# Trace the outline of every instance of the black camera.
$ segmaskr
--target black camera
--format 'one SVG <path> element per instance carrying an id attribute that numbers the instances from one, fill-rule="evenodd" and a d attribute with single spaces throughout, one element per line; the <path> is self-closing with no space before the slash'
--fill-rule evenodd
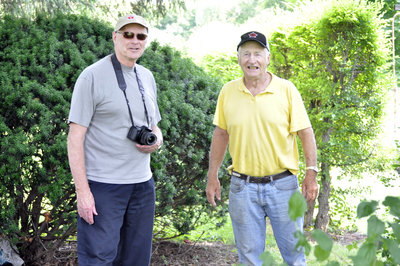
<path id="1" fill-rule="evenodd" d="M 129 131 L 127 136 L 129 139 L 142 145 L 151 145 L 155 144 L 157 140 L 157 136 L 153 133 L 151 129 L 150 129 L 145 126 L 140 127 L 132 126 Z"/>

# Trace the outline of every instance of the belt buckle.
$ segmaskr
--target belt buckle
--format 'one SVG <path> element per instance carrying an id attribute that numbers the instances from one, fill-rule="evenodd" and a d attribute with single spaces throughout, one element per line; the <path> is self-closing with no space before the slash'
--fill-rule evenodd
<path id="1" fill-rule="evenodd" d="M 263 180 L 263 182 L 261 182 L 267 184 L 271 182 L 271 176 L 264 176 L 260 178 L 262 179 L 260 180 Z"/>

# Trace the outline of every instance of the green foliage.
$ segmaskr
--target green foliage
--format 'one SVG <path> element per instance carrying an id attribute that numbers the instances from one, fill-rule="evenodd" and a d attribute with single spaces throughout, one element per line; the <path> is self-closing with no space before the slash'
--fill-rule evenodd
<path id="1" fill-rule="evenodd" d="M 202 64 L 208 72 L 216 77 L 220 78 L 224 84 L 232 80 L 240 78 L 242 76 L 242 72 L 240 67 L 238 63 L 237 56 L 236 54 L 229 55 L 218 53 L 220 54 L 207 55 L 202 59 Z"/>
<path id="2" fill-rule="evenodd" d="M 98 21 L 78 16 L 60 14 L 54 17 L 38 16 L 35 21 L 6 17 L 0 23 L 0 128 L 0 233 L 13 240 L 27 264 L 37 262 L 46 263 L 65 239 L 76 232 L 76 218 L 75 193 L 67 159 L 66 140 L 68 128 L 67 121 L 71 96 L 75 81 L 84 68 L 114 51 L 111 36 L 112 28 Z M 155 176 L 157 189 L 156 238 L 165 238 L 183 234 L 206 221 L 205 217 L 211 210 L 205 196 L 206 174 L 208 163 L 208 151 L 213 131 L 212 120 L 218 92 L 222 84 L 214 78 L 210 77 L 190 60 L 183 58 L 179 52 L 153 42 L 139 62 L 153 71 L 159 89 L 158 98 L 162 119 L 160 124 L 164 137 L 164 147 L 153 156 L 151 165 Z M 214 218 L 217 226 L 224 222 L 227 205 L 220 205 Z M 225 200 L 228 193 L 223 193 Z"/>
<path id="3" fill-rule="evenodd" d="M 397 140 L 396 142 L 397 152 L 397 156 L 395 161 L 393 165 L 393 168 L 397 170 L 398 173 L 400 173 L 400 140 Z"/>
<path id="4" fill-rule="evenodd" d="M 166 16 L 168 11 L 175 12 L 180 9 L 185 9 L 185 4 L 183 0 L 167 0 L 169 1 L 161 0 L 156 1 L 150 0 L 139 0 L 130 3 L 133 13 L 140 14 L 145 17 L 149 19 L 158 19 L 162 17 Z"/>
<path id="5" fill-rule="evenodd" d="M 68 1 L 54 0 L 37 0 L 33 1 L 19 0 L 15 0 L 11 1 L 7 0 L 0 0 L 0 14 L 5 13 L 5 14 L 19 17 L 21 16 L 25 17 L 34 16 L 41 13 L 44 14 L 55 14 L 61 10 L 65 12 L 70 12 L 78 7 L 87 8 L 91 7 L 95 5 L 97 1 L 95 0 L 72 0 Z"/>
<path id="6" fill-rule="evenodd" d="M 244 23 L 245 22 L 250 18 L 255 16 L 260 10 L 259 8 L 255 8 L 259 3 L 261 1 L 257 0 L 245 0 L 247 1 L 242 1 L 238 3 L 239 4 L 235 6 L 230 9 L 227 13 L 227 19 L 235 24 L 239 25 Z"/>
<path id="7" fill-rule="evenodd" d="M 333 244 L 333 240 L 322 231 L 322 230 L 317 229 L 312 232 L 312 236 L 313 238 L 317 243 L 317 244 L 314 248 L 314 254 L 316 258 L 320 261 L 322 261 L 326 260 L 329 256 L 332 249 Z"/>
<path id="8" fill-rule="evenodd" d="M 158 20 L 167 15 L 167 12 L 174 12 L 185 9 L 185 4 L 183 0 L 171 0 L 167 1 L 163 0 L 154 1 L 150 0 L 137 0 L 132 2 L 123 0 L 113 1 L 89 0 L 12 0 L 0 0 L 0 16 L 9 15 L 17 17 L 34 18 L 39 14 L 46 14 L 50 16 L 55 15 L 60 12 L 67 14 L 86 14 L 91 17 L 100 18 L 112 21 L 121 15 L 125 15 L 130 12 L 133 12 L 141 15 L 149 20 Z"/>
<path id="9" fill-rule="evenodd" d="M 307 205 L 305 201 L 302 199 L 304 199 L 303 195 L 299 192 L 297 190 L 297 192 L 293 194 L 289 201 L 289 216 L 292 220 L 296 220 L 296 218 L 301 216 L 307 209 Z"/>
<path id="10" fill-rule="evenodd" d="M 40 15 L 35 22 L 6 16 L 0 23 L 0 180 L 0 234 L 8 236 L 18 247 L 24 259 L 27 263 L 42 259 L 46 255 L 51 256 L 53 251 L 61 245 L 67 236 L 75 232 L 75 196 L 66 153 L 67 120 L 72 88 L 79 73 L 98 58 L 110 53 L 112 46 L 108 40 L 111 33 L 108 28 L 99 22 L 73 16 L 71 17 L 61 15 L 49 20 Z"/>
<path id="11" fill-rule="evenodd" d="M 392 28 L 392 23 L 388 23 L 387 28 L 393 33 L 395 38 L 394 42 L 393 49 L 395 49 L 395 56 L 394 61 L 396 65 L 395 66 L 395 83 L 393 83 L 399 87 L 400 85 L 400 16 L 397 16 L 394 20 L 394 25 L 393 23 L 394 28 Z M 390 20 L 388 21 L 393 22 L 393 19 L 396 13 L 400 13 L 394 9 L 395 4 L 400 4 L 399 0 L 384 0 L 383 2 L 382 0 L 383 6 L 381 12 L 384 18 Z M 374 2 L 378 2 L 380 1 L 372 0 L 368 0 Z"/>
<path id="12" fill-rule="evenodd" d="M 152 154 L 152 165 L 157 186 L 156 226 L 158 230 L 155 234 L 157 238 L 169 238 L 188 233 L 201 223 L 202 217 L 210 211 L 205 197 L 206 178 L 208 166 L 208 152 L 214 128 L 212 120 L 219 91 L 222 85 L 218 80 L 207 75 L 205 71 L 198 67 L 189 59 L 183 58 L 179 52 L 169 47 L 161 47 L 158 43 L 153 42 L 138 63 L 145 65 L 152 71 L 158 84 L 158 97 L 159 107 L 162 115 L 162 119 L 159 125 L 163 132 L 164 142 L 163 148 L 156 154 Z M 219 208 L 215 217 L 217 225 L 225 218 L 226 206 Z M 222 184 L 226 183 L 228 179 L 222 179 Z M 226 197 L 228 193 L 223 193 Z M 169 230 L 164 229 L 169 226 Z"/>
<path id="13" fill-rule="evenodd" d="M 377 210 L 378 202 L 376 201 L 371 201 L 369 202 L 362 202 L 358 205 L 357 210 L 357 216 L 358 218 L 362 218 L 370 215 Z"/>
<path id="14" fill-rule="evenodd" d="M 173 29 L 173 34 L 176 36 L 181 36 L 187 39 L 192 34 L 194 29 L 196 25 L 196 21 L 195 10 L 186 10 L 180 14 L 175 12 L 171 12 L 165 15 L 162 19 L 158 19 L 158 23 L 155 27 L 162 30 L 166 30 L 168 26 Z"/>
<path id="15" fill-rule="evenodd" d="M 358 218 L 368 217 L 368 226 L 367 237 L 358 249 L 356 256 L 349 256 L 355 266 L 378 265 L 396 265 L 400 264 L 400 226 L 399 222 L 400 216 L 400 197 L 387 196 L 382 204 L 387 207 L 392 215 L 392 222 L 385 222 L 379 219 L 374 213 L 378 208 L 378 202 L 374 201 L 369 201 L 361 202 L 357 209 L 357 214 Z M 314 255 L 318 261 L 323 262 L 327 261 L 327 265 L 342 265 L 337 261 L 333 261 L 329 259 L 332 255 L 333 240 L 328 235 L 319 229 L 316 229 L 311 232 L 311 237 L 316 243 L 316 245 L 311 246 L 304 234 L 300 230 L 295 233 L 298 240 L 297 247 L 303 247 L 307 256 L 313 248 Z M 304 198 L 298 198 L 302 195 L 299 192 L 294 194 L 290 199 L 292 203 L 289 208 L 289 212 L 298 214 L 290 217 L 294 221 L 298 218 L 303 216 L 305 213 L 296 211 L 303 208 L 306 203 Z M 265 265 L 277 265 L 272 257 L 266 252 L 262 256 Z M 358 248 L 353 246 L 350 248 Z M 345 258 L 340 259 L 345 260 Z"/>
<path id="16" fill-rule="evenodd" d="M 386 21 L 379 16 L 380 4 L 362 1 L 345 0 L 341 1 L 319 2 L 321 6 L 305 5 L 304 10 L 304 21 L 295 25 L 281 29 L 272 34 L 270 41 L 272 60 L 270 69 L 279 76 L 291 80 L 300 91 L 314 130 L 318 149 L 318 159 L 321 170 L 321 188 L 319 198 L 319 212 L 315 221 L 315 227 L 325 229 L 329 222 L 330 171 L 334 166 L 354 175 L 361 170 L 361 163 L 369 164 L 369 159 L 375 156 L 375 149 L 382 120 L 386 94 L 389 90 L 391 85 L 387 62 L 390 54 L 387 32 L 385 32 Z M 314 9 L 312 17 L 305 7 Z"/>
<path id="17" fill-rule="evenodd" d="M 397 197 L 387 196 L 383 202 L 384 206 L 388 207 L 393 218 L 393 222 L 386 222 L 382 221 L 373 214 L 377 208 L 378 203 L 374 201 L 361 202 L 357 210 L 357 214 L 359 218 L 369 216 L 368 221 L 368 225 L 367 238 L 358 251 L 356 256 L 350 257 L 353 261 L 354 265 L 372 265 L 375 263 L 378 265 L 396 265 L 400 264 L 399 251 L 400 236 L 399 231 L 400 205 L 400 198 Z M 381 255 L 381 261 L 377 254 L 377 253 Z"/>
<path id="18" fill-rule="evenodd" d="M 377 5 L 367 4 L 363 1 L 342 1 L 333 3 L 320 14 L 316 14 L 315 18 L 308 23 L 284 30 L 286 34 L 279 32 L 272 34 L 271 41 L 272 67 L 278 75 L 293 81 L 301 93 L 309 114 L 316 136 L 319 153 L 319 160 L 331 166 L 347 167 L 367 159 L 373 149 L 373 139 L 379 132 L 379 125 L 381 120 L 385 94 L 389 89 L 385 73 L 385 64 L 389 54 L 388 45 L 383 28 L 385 22 L 377 14 L 379 9 Z"/>
<path id="19" fill-rule="evenodd" d="M 336 231 L 345 230 L 350 231 L 355 229 L 355 225 L 356 219 L 355 211 L 357 206 L 357 202 L 353 202 L 356 197 L 365 194 L 364 189 L 357 187 L 351 186 L 345 189 L 340 188 L 332 187 L 331 194 L 329 200 L 330 207 L 329 214 L 330 215 L 329 230 Z"/>

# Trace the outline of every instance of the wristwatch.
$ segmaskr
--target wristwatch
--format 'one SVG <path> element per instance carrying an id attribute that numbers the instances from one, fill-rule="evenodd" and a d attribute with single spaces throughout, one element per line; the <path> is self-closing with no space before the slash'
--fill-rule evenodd
<path id="1" fill-rule="evenodd" d="M 319 170 L 317 166 L 309 166 L 305 168 L 307 169 L 305 170 L 312 170 L 316 172 L 317 174 L 319 171 Z"/>

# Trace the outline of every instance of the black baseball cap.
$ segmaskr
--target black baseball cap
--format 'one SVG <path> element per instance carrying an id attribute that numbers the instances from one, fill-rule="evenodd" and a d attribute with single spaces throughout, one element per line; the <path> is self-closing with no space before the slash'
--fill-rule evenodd
<path id="1" fill-rule="evenodd" d="M 261 33 L 255 31 L 251 31 L 246 33 L 241 36 L 241 40 L 237 47 L 237 51 L 241 45 L 248 41 L 254 41 L 258 42 L 258 43 L 269 51 L 269 46 L 266 37 Z"/>

